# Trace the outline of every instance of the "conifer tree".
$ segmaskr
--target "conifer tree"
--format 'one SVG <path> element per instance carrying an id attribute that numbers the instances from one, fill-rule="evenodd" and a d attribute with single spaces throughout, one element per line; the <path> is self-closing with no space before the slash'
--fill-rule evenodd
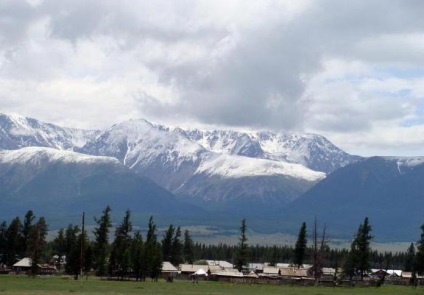
<path id="1" fill-rule="evenodd" d="M 0 224 L 0 264 L 6 264 L 6 260 L 7 242 L 7 223 L 8 222 L 4 221 Z"/>
<path id="2" fill-rule="evenodd" d="M 130 250 L 132 239 L 131 235 L 132 229 L 132 224 L 130 220 L 131 214 L 130 210 L 127 210 L 121 225 L 116 228 L 115 235 L 115 239 L 112 245 L 110 260 L 110 271 L 109 269 L 111 275 L 116 275 L 122 279 L 127 275 L 130 268 Z"/>
<path id="3" fill-rule="evenodd" d="M 153 217 L 150 217 L 148 225 L 148 230 L 146 239 L 145 250 L 144 256 L 146 257 L 145 266 L 146 266 L 147 274 L 145 275 L 149 275 L 152 280 L 157 281 L 162 269 L 162 252 L 160 243 L 157 241 L 156 230 L 156 226 L 153 220 Z"/>
<path id="4" fill-rule="evenodd" d="M 298 237 L 295 246 L 294 253 L 293 264 L 299 268 L 302 266 L 305 258 L 306 249 L 307 245 L 307 239 L 306 234 L 307 236 L 306 224 L 304 221 L 299 231 Z"/>
<path id="5" fill-rule="evenodd" d="M 52 245 L 54 253 L 58 256 L 57 263 L 56 261 L 56 266 L 59 272 L 61 271 L 61 263 L 63 259 L 63 258 L 66 254 L 66 241 L 65 237 L 64 230 L 62 227 L 58 232 L 57 236 L 53 241 Z"/>
<path id="6" fill-rule="evenodd" d="M 417 250 L 414 262 L 414 270 L 417 274 L 422 275 L 424 274 L 424 223 L 421 227 L 421 235 L 419 240 L 416 245 L 417 245 Z"/>
<path id="7" fill-rule="evenodd" d="M 194 259 L 194 244 L 192 239 L 188 230 L 185 230 L 184 233 L 184 240 L 183 251 L 184 259 L 186 263 L 192 264 Z"/>
<path id="8" fill-rule="evenodd" d="M 38 274 L 38 265 L 42 256 L 43 251 L 45 246 L 48 227 L 44 218 L 45 217 L 40 217 L 36 224 L 30 227 L 29 239 L 27 248 L 29 253 L 32 260 L 31 271 L 33 275 Z"/>
<path id="9" fill-rule="evenodd" d="M 240 234 L 238 247 L 236 253 L 234 266 L 237 269 L 241 272 L 244 266 L 247 265 L 248 259 L 248 249 L 246 231 L 247 229 L 246 224 L 246 220 L 244 219 L 243 218 L 242 223 L 240 229 Z"/>
<path id="10" fill-rule="evenodd" d="M 413 243 L 411 243 L 406 253 L 404 268 L 404 271 L 408 272 L 412 272 L 413 270 L 414 263 L 415 257 L 415 247 Z"/>
<path id="11" fill-rule="evenodd" d="M 110 251 L 109 240 L 109 232 L 111 227 L 112 227 L 110 215 L 111 208 L 108 205 L 104 210 L 102 215 L 99 219 L 95 218 L 95 222 L 99 226 L 94 229 L 94 233 L 95 239 L 94 244 L 93 255 L 94 265 L 97 271 L 97 275 L 102 276 L 107 275 L 107 264 Z"/>
<path id="12" fill-rule="evenodd" d="M 20 259 L 23 258 L 20 253 L 19 249 L 23 249 L 23 238 L 21 232 L 22 225 L 19 217 L 15 217 L 11 222 L 6 232 L 6 265 L 10 266 L 10 267 Z"/>
<path id="13" fill-rule="evenodd" d="M 182 254 L 183 246 L 181 239 L 181 230 L 179 226 L 178 226 L 176 230 L 172 241 L 171 254 L 171 258 L 170 262 L 174 265 L 177 266 L 181 263 L 183 262 Z"/>
<path id="14" fill-rule="evenodd" d="M 31 231 L 33 227 L 33 222 L 36 218 L 32 210 L 28 210 L 25 216 L 22 229 L 23 247 L 21 255 L 24 256 L 31 256 L 30 250 L 29 249 L 30 241 L 30 237 Z"/>
<path id="15" fill-rule="evenodd" d="M 370 246 L 370 242 L 373 237 L 370 233 L 371 231 L 371 227 L 369 223 L 368 217 L 366 217 L 363 222 L 359 227 L 354 239 L 351 245 L 351 249 L 345 267 L 345 273 L 349 275 L 350 278 L 359 273 L 362 281 L 365 274 L 370 268 L 370 260 L 369 262 L 371 251 Z"/>
<path id="16" fill-rule="evenodd" d="M 163 236 L 162 243 L 162 256 L 164 260 L 165 261 L 169 261 L 169 263 L 172 259 L 172 246 L 175 229 L 172 224 L 171 224 L 165 232 Z"/>
<path id="17" fill-rule="evenodd" d="M 65 271 L 69 274 L 74 275 L 74 278 L 77 279 L 80 271 L 81 251 L 81 241 L 82 235 L 80 234 L 80 230 L 78 226 L 71 224 L 69 224 L 65 232 L 65 250 L 66 262 Z"/>
<path id="18" fill-rule="evenodd" d="M 144 246 L 142 236 L 140 231 L 136 231 L 133 238 L 131 248 L 131 256 L 132 268 L 135 275 L 137 281 L 145 277 L 144 260 L 143 254 L 144 250 Z"/>

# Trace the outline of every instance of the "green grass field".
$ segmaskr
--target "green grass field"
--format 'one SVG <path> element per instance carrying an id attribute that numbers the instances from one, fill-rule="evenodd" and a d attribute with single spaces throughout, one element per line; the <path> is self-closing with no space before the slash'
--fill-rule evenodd
<path id="1" fill-rule="evenodd" d="M 355 287 L 357 288 L 310 287 L 288 286 L 258 285 L 253 285 L 233 284 L 222 282 L 212 282 L 202 281 L 197 284 L 193 284 L 188 281 L 176 281 L 173 283 L 166 283 L 163 279 L 158 282 L 110 281 L 99 280 L 98 278 L 91 278 L 82 281 L 82 287 L 80 281 L 76 281 L 70 278 L 51 277 L 43 278 L 33 278 L 25 276 L 0 275 L 0 295 L 39 294 L 69 294 L 100 294 L 104 295 L 133 294 L 159 295 L 168 294 L 209 295 L 227 295 L 225 294 L 255 295 L 261 294 L 308 295 L 345 294 L 343 295 L 358 294 L 389 294 L 416 295 L 424 293 L 424 288 L 419 286 L 416 290 L 410 287 L 394 286 L 386 286 L 379 288 L 371 287 L 365 288 Z"/>

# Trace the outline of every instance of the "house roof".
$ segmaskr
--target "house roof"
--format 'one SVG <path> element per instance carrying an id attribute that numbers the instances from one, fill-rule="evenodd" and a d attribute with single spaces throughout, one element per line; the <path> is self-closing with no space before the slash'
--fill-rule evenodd
<path id="1" fill-rule="evenodd" d="M 164 261 L 162 265 L 162 272 L 178 272 L 178 269 L 171 264 L 170 262 L 166 261 Z"/>
<path id="2" fill-rule="evenodd" d="M 264 266 L 263 271 L 264 274 L 277 275 L 279 274 L 279 268 L 277 267 L 265 267 Z"/>
<path id="3" fill-rule="evenodd" d="M 22 259 L 13 265 L 13 267 L 31 267 L 32 265 L 32 259 L 27 257 L 26 257 Z"/>
<path id="4" fill-rule="evenodd" d="M 307 277 L 307 270 L 303 268 L 298 268 L 290 267 L 288 268 L 280 268 L 280 270 L 281 276 L 296 277 Z"/>
<path id="5" fill-rule="evenodd" d="M 401 277 L 402 275 L 402 270 L 395 270 L 391 269 L 387 270 L 381 269 L 373 269 L 370 271 L 374 274 L 379 273 L 383 273 L 384 271 L 387 275 Z"/>
<path id="6" fill-rule="evenodd" d="M 323 267 L 322 270 L 323 274 L 326 275 L 335 275 L 336 271 L 337 270 L 333 268 L 329 268 Z"/>
<path id="7" fill-rule="evenodd" d="M 293 265 L 289 263 L 277 263 L 276 266 L 280 268 L 284 268 L 293 267 Z"/>
<path id="8" fill-rule="evenodd" d="M 210 266 L 219 266 L 223 268 L 231 268 L 229 269 L 233 268 L 233 264 L 230 263 L 226 261 L 214 260 L 206 260 L 207 264 Z"/>
<path id="9" fill-rule="evenodd" d="M 243 277 L 243 274 L 236 269 L 225 269 L 216 273 L 217 276 L 221 276 L 236 277 Z"/>
<path id="10" fill-rule="evenodd" d="M 255 270 L 263 270 L 264 268 L 264 267 L 268 266 L 268 263 L 249 263 L 248 265 L 248 269 Z"/>
<path id="11" fill-rule="evenodd" d="M 223 269 L 218 265 L 210 265 L 212 266 L 204 265 L 186 264 L 180 264 L 179 269 L 180 267 L 181 272 L 189 273 L 193 273 L 200 269 L 204 269 L 206 272 L 209 269 L 211 273 L 214 273 Z"/>

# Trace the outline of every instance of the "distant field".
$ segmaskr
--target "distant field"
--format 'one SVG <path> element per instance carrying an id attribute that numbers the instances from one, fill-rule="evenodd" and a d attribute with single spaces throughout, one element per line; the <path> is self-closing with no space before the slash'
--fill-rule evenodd
<path id="1" fill-rule="evenodd" d="M 96 278 L 90 278 L 81 282 L 68 278 L 66 279 L 57 277 L 43 278 L 32 278 L 25 276 L 20 276 L 2 275 L 0 278 L 0 295 L 41 294 L 53 294 L 57 295 L 68 294 L 100 294 L 104 295 L 135 294 L 155 295 L 172 294 L 205 295 L 231 295 L 229 294 L 252 295 L 262 294 L 270 295 L 274 294 L 295 295 L 318 295 L 335 294 L 352 295 L 357 294 L 414 295 L 423 294 L 424 288 L 420 287 L 416 289 L 410 287 L 386 286 L 379 288 L 372 287 L 364 288 L 351 288 L 311 287 L 260 285 L 248 285 L 201 281 L 200 283 L 194 285 L 188 281 L 176 281 L 173 283 L 167 283 L 162 280 L 156 283 L 152 282 L 142 282 L 126 281 L 122 282 L 110 281 L 102 281 Z"/>

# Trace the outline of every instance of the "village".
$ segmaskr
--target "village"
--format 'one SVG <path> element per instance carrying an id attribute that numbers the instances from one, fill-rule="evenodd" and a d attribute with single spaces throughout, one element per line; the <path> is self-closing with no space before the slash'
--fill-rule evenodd
<path id="1" fill-rule="evenodd" d="M 343 270 L 327 267 L 320 268 L 320 277 L 317 279 L 314 272 L 313 265 L 304 264 L 300 267 L 287 263 L 278 263 L 272 266 L 268 263 L 249 263 L 241 272 L 234 268 L 233 264 L 227 261 L 213 260 L 201 260 L 193 264 L 182 264 L 175 266 L 165 260 L 162 264 L 162 268 L 160 278 L 168 282 L 172 282 L 175 280 L 188 280 L 195 284 L 204 281 L 214 281 L 227 282 L 239 284 L 261 284 L 314 286 L 318 285 L 323 286 L 376 286 L 383 278 L 384 284 L 391 285 L 401 285 L 408 286 L 412 284 L 413 273 L 404 271 L 397 269 L 371 269 L 361 281 L 359 277 L 353 280 L 345 280 L 342 276 Z M 58 257 L 54 256 L 49 264 L 37 264 L 38 276 L 66 276 L 64 271 L 66 262 L 66 258 L 62 258 L 59 264 Z M 31 275 L 32 263 L 31 258 L 26 257 L 14 264 L 12 269 L 0 268 L 0 274 L 19 275 Z M 416 276 L 417 285 L 424 285 L 424 276 Z M 86 276 L 91 275 L 95 275 L 94 270 L 85 273 Z M 103 279 L 114 280 L 118 278 L 108 276 Z M 130 275 L 127 280 L 133 279 Z"/>

